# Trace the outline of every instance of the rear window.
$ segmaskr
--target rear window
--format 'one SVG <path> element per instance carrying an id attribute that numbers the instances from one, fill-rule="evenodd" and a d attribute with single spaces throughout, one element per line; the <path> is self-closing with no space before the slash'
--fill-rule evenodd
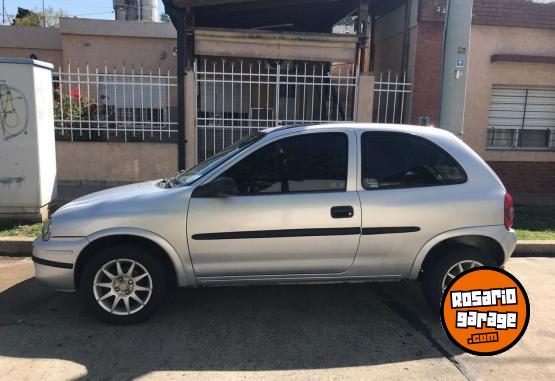
<path id="1" fill-rule="evenodd" d="M 367 132 L 362 135 L 362 186 L 368 190 L 411 188 L 459 184 L 466 182 L 467 177 L 462 167 L 444 150 L 428 140 L 410 134 L 398 133 Z"/>

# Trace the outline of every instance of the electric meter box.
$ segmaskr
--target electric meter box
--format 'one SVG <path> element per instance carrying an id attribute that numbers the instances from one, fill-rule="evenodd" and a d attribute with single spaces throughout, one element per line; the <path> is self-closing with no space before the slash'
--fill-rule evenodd
<path id="1" fill-rule="evenodd" d="M 29 59 L 4 58 L 0 57 L 0 219 L 43 221 L 47 216 L 48 205 L 56 198 L 56 160 L 53 106 L 52 64 Z"/>

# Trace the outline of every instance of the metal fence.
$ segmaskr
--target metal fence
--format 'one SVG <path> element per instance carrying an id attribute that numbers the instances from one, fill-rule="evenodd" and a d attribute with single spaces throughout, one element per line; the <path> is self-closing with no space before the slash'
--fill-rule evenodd
<path id="1" fill-rule="evenodd" d="M 177 78 L 168 71 L 163 73 L 161 67 L 155 70 L 122 66 L 118 69 L 105 67 L 91 69 L 87 64 L 83 70 L 78 66 L 73 70 L 69 63 L 66 72 L 61 69 L 53 73 L 54 101 L 54 120 L 57 140 L 80 141 L 146 141 L 169 142 L 176 141 L 177 133 L 176 106 Z"/>
<path id="2" fill-rule="evenodd" d="M 321 63 L 294 62 L 230 60 L 222 59 L 200 59 L 195 64 L 195 69 L 198 93 L 197 98 L 197 118 L 199 163 L 203 161 L 254 131 L 270 127 L 303 124 L 327 123 L 341 121 L 353 121 L 356 114 L 356 98 L 358 73 L 354 73 L 350 68 Z"/>
<path id="3" fill-rule="evenodd" d="M 408 119 L 407 115 L 408 111 L 409 98 L 412 91 L 412 84 L 407 81 L 407 76 L 406 72 L 401 74 L 393 74 L 390 70 L 385 76 L 382 72 L 375 82 L 374 106 L 373 121 L 379 123 L 404 124 Z"/>

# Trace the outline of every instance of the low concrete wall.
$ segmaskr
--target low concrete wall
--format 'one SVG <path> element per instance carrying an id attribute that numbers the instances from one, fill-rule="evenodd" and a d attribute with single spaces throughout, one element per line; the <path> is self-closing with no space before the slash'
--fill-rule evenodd
<path id="1" fill-rule="evenodd" d="M 66 181 L 134 182 L 156 179 L 175 174 L 177 170 L 177 144 L 147 143 L 86 142 L 56 142 L 58 180 Z"/>

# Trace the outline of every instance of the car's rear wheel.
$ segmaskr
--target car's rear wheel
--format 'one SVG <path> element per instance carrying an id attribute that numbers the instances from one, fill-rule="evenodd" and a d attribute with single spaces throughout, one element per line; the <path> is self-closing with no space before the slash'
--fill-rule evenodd
<path id="1" fill-rule="evenodd" d="M 434 310 L 439 310 L 443 294 L 451 282 L 460 274 L 474 268 L 486 266 L 496 267 L 495 261 L 482 251 L 476 248 L 468 247 L 462 247 L 451 250 L 430 263 L 424 268 L 422 286 L 424 295 Z"/>
<path id="2" fill-rule="evenodd" d="M 89 310 L 102 320 L 116 324 L 133 324 L 141 322 L 148 318 L 157 310 L 164 298 L 167 287 L 167 281 L 163 265 L 148 253 L 145 249 L 140 247 L 119 245 L 114 247 L 107 248 L 95 254 L 85 267 L 82 273 L 80 281 L 80 292 Z"/>

